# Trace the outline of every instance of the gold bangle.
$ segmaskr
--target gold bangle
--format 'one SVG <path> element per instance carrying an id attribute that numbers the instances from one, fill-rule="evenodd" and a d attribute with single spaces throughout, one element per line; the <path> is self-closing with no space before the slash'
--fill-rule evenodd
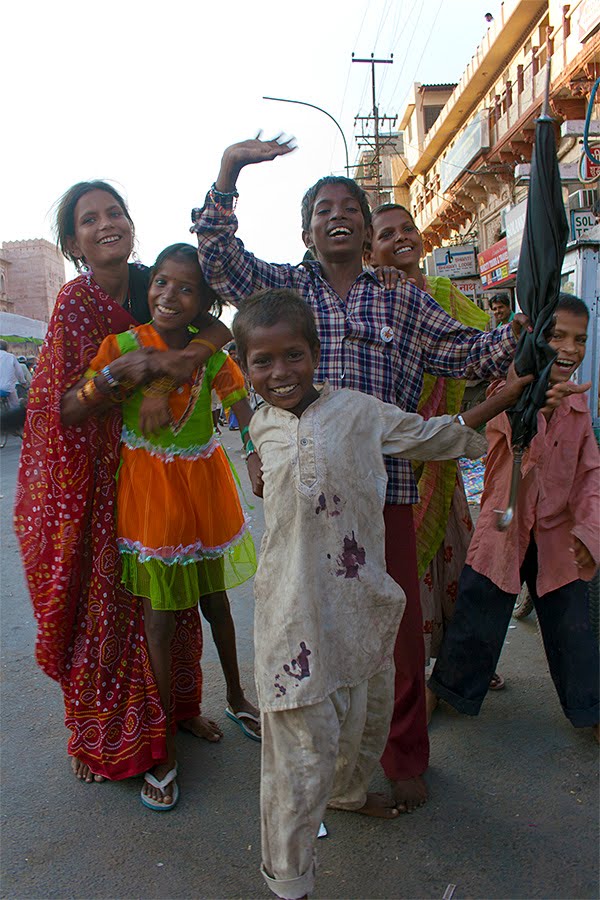
<path id="1" fill-rule="evenodd" d="M 203 338 L 196 337 L 191 340 L 190 343 L 196 343 L 204 345 L 210 349 L 212 354 L 218 353 L 218 348 L 214 344 Z"/>

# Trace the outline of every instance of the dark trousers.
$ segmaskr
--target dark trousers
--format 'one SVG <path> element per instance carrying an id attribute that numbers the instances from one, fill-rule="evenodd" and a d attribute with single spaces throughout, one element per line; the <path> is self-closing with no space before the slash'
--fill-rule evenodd
<path id="1" fill-rule="evenodd" d="M 490 680 L 496 669 L 510 620 L 516 596 L 503 591 L 486 577 L 465 566 L 461 575 L 455 612 L 447 630 L 428 685 L 432 691 L 462 713 L 477 715 L 487 692 Z M 536 593 L 537 561 L 537 548 L 532 539 L 521 568 L 521 579 L 527 583 L 537 614 L 550 672 L 564 713 L 575 727 L 594 726 L 600 719 L 599 694 L 599 659 L 598 644 L 590 624 L 586 582 L 576 580 L 539 598 Z"/>
<path id="2" fill-rule="evenodd" d="M 395 687 L 394 708 L 388 741 L 381 760 L 385 774 L 391 781 L 406 780 L 424 773 L 429 764 L 429 743 L 426 716 L 425 691 L 425 656 L 416 551 L 416 542 L 412 506 L 386 504 L 384 508 L 386 565 L 388 574 L 402 587 L 406 595 L 406 606 L 397 637 L 394 651 L 395 673 Z"/>

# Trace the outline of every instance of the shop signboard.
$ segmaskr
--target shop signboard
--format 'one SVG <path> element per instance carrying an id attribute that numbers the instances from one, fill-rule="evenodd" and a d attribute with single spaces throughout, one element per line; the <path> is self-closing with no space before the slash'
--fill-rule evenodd
<path id="1" fill-rule="evenodd" d="M 447 277 L 453 279 L 468 276 L 476 275 L 478 270 L 474 245 L 459 245 L 436 248 L 433 250 L 436 275 Z"/>
<path id="2" fill-rule="evenodd" d="M 525 222 L 527 206 L 527 198 L 507 211 L 505 215 L 505 228 L 508 252 L 508 260 L 509 272 L 513 273 L 517 271 L 521 245 Z"/>
<path id="3" fill-rule="evenodd" d="M 588 230 L 596 225 L 596 216 L 589 210 L 571 210 L 570 215 L 570 239 L 574 241 L 579 240 Z"/>
<path id="4" fill-rule="evenodd" d="M 597 144 L 590 147 L 590 153 L 598 162 L 593 164 L 583 149 L 581 154 L 579 168 L 579 180 L 584 184 L 596 182 L 600 177 L 600 145 Z"/>
<path id="5" fill-rule="evenodd" d="M 492 245 L 489 249 L 479 253 L 478 258 L 481 280 L 484 290 L 487 290 L 508 280 L 510 276 L 509 270 L 507 241 L 505 237 L 502 240 Z"/>
<path id="6" fill-rule="evenodd" d="M 469 278 L 453 279 L 453 286 L 457 288 L 460 292 L 469 297 L 477 297 L 482 296 L 482 292 L 483 290 L 481 280 L 478 276 Z"/>
<path id="7" fill-rule="evenodd" d="M 440 192 L 445 192 L 479 154 L 483 150 L 490 148 L 489 133 L 488 110 L 484 109 L 479 111 L 473 119 L 462 131 L 451 148 L 440 162 Z"/>

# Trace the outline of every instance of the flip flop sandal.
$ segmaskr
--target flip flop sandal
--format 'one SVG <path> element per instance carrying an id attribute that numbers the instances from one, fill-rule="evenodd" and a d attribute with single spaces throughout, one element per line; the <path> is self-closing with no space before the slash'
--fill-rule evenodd
<path id="1" fill-rule="evenodd" d="M 155 811 L 163 812 L 173 809 L 179 800 L 179 787 L 175 783 L 173 794 L 173 798 L 171 804 L 165 804 L 146 795 L 142 788 L 141 797 L 141 801 L 144 806 Z M 164 794 L 165 788 L 177 777 L 177 764 L 172 768 L 160 782 L 150 772 L 146 772 L 143 779 L 150 785 L 159 790 Z"/>
<path id="2" fill-rule="evenodd" d="M 490 681 L 489 686 L 489 690 L 495 691 L 499 691 L 505 688 L 505 680 L 503 676 L 495 672 Z"/>
<path id="3" fill-rule="evenodd" d="M 260 736 L 256 734 L 250 729 L 246 727 L 243 720 L 247 720 L 256 724 L 260 724 L 260 719 L 252 714 L 247 712 L 241 711 L 236 714 L 228 707 L 225 710 L 226 716 L 238 725 L 246 736 L 252 740 L 259 742 L 262 740 Z"/>

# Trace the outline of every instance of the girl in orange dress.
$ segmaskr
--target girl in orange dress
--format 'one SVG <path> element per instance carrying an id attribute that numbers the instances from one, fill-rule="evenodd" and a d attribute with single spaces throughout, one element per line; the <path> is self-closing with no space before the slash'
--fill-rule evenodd
<path id="1" fill-rule="evenodd" d="M 143 393 L 139 390 L 124 398 L 127 387 L 111 374 L 111 364 L 125 353 L 145 348 L 157 351 L 183 348 L 193 338 L 189 324 L 212 305 L 216 296 L 205 284 L 194 247 L 175 243 L 160 254 L 152 271 L 148 299 L 153 322 L 104 339 L 77 393 L 83 403 L 95 404 L 99 395 L 110 396 L 123 404 L 121 459 L 117 487 L 117 541 L 122 561 L 123 586 L 143 602 L 146 636 L 150 658 L 166 715 L 167 760 L 146 774 L 141 799 L 145 806 L 161 811 L 174 808 L 179 796 L 174 736 L 169 714 L 170 700 L 171 639 L 174 631 L 175 611 L 196 606 L 200 596 L 217 595 L 249 579 L 257 569 L 254 545 L 245 521 L 228 461 L 214 434 L 210 392 L 215 389 L 224 407 L 233 409 L 245 435 L 252 414 L 240 369 L 220 350 L 182 386 L 169 393 L 170 425 L 151 435 L 143 435 L 138 422 Z M 145 393 L 158 390 L 155 383 Z"/>

